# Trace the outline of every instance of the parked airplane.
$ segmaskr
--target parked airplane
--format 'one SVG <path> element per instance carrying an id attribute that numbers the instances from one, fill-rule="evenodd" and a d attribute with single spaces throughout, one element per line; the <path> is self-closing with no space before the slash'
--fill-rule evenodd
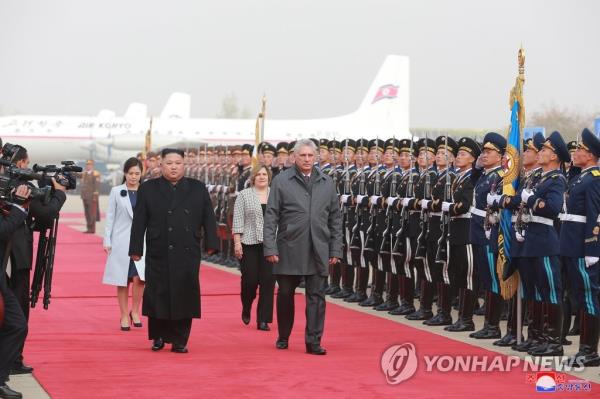
<path id="1" fill-rule="evenodd" d="M 144 104 L 132 103 L 122 117 L 117 117 L 113 111 L 103 110 L 96 117 L 64 116 L 29 116 L 21 115 L 0 117 L 0 137 L 6 142 L 18 143 L 26 147 L 34 160 L 39 163 L 54 162 L 61 159 L 79 159 L 92 158 L 109 162 L 119 162 L 142 150 L 151 119 Z M 349 114 L 340 117 L 301 120 L 285 120 L 267 119 L 265 123 L 265 140 L 274 143 L 312 137 L 319 138 L 357 138 L 392 137 L 403 138 L 409 136 L 409 58 L 405 56 L 388 55 L 357 110 Z M 190 96 L 183 93 L 172 93 L 160 116 L 152 118 L 152 147 L 157 148 L 171 145 L 228 144 L 254 143 L 255 119 L 210 119 L 190 118 Z"/>

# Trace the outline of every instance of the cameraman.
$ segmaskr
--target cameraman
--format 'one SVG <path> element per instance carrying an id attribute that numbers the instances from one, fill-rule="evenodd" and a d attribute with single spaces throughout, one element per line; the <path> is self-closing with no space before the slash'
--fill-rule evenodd
<path id="1" fill-rule="evenodd" d="M 30 277 L 33 255 L 33 229 L 43 226 L 49 226 L 57 216 L 66 199 L 66 188 L 58 183 L 52 178 L 53 189 L 48 203 L 44 204 L 41 199 L 35 198 L 29 203 L 29 210 L 26 220 L 18 226 L 17 230 L 13 234 L 9 260 L 11 271 L 8 283 L 20 306 L 26 319 L 29 320 L 30 298 Z M 14 146 L 17 148 L 10 161 L 18 168 L 25 169 L 29 168 L 29 160 L 27 150 L 21 146 Z M 19 348 L 19 353 L 12 366 L 11 374 L 22 374 L 31 373 L 34 369 L 23 363 L 23 343 Z"/>
<path id="2" fill-rule="evenodd" d="M 15 205 L 7 204 L 9 210 L 5 213 L 0 211 L 0 261 L 0 295 L 3 299 L 4 305 L 4 317 L 0 321 L 0 398 L 22 398 L 21 394 L 10 389 L 6 383 L 9 377 L 9 372 L 23 345 L 27 334 L 27 323 L 22 310 L 17 300 L 7 284 L 5 270 L 5 264 L 8 259 L 8 254 L 14 233 L 24 222 L 27 216 L 26 205 Z M 15 190 L 14 196 L 24 202 L 30 196 L 31 190 L 25 185 L 21 185 Z"/>

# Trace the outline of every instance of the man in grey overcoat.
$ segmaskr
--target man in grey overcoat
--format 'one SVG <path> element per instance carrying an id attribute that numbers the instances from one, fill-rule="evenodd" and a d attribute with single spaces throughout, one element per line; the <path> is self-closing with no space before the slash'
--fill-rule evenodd
<path id="1" fill-rule="evenodd" d="M 306 283 L 306 320 L 305 340 L 307 353 L 321 355 L 326 354 L 326 350 L 320 345 L 324 327 L 325 309 L 325 301 L 324 292 L 327 280 L 329 265 L 337 263 L 342 256 L 342 222 L 339 204 L 333 180 L 314 166 L 316 147 L 312 140 L 304 139 L 297 142 L 295 148 L 295 166 L 283 171 L 273 180 L 264 220 L 264 256 L 274 264 L 273 272 L 276 276 L 278 285 L 277 304 L 277 315 L 279 335 L 276 344 L 277 349 L 287 349 L 289 336 L 294 323 L 294 291 L 304 276 Z"/>

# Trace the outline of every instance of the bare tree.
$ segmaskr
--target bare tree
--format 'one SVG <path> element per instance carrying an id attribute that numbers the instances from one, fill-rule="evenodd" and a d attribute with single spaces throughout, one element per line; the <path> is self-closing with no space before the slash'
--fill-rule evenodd
<path id="1" fill-rule="evenodd" d="M 585 112 L 565 107 L 561 107 L 555 104 L 551 104 L 545 106 L 539 111 L 533 113 L 529 119 L 528 125 L 533 126 L 541 126 L 545 127 L 547 134 L 554 131 L 558 131 L 562 134 L 566 141 L 576 140 L 578 134 L 586 127 L 593 129 L 592 125 L 595 117 L 600 115 L 600 112 L 592 113 Z"/>

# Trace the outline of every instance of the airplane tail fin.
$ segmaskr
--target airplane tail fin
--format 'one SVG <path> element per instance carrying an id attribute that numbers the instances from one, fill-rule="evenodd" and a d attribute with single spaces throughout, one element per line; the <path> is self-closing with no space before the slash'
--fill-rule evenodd
<path id="1" fill-rule="evenodd" d="M 191 98 L 189 94 L 183 93 L 172 93 L 169 98 L 166 104 L 161 113 L 160 118 L 163 119 L 186 119 L 190 118 L 191 102 Z"/>
<path id="2" fill-rule="evenodd" d="M 124 115 L 124 118 L 129 119 L 145 119 L 147 116 L 147 106 L 146 104 L 138 103 L 131 103 L 128 107 Z"/>
<path id="3" fill-rule="evenodd" d="M 409 134 L 409 56 L 388 55 L 368 90 L 358 109 L 355 113 L 358 122 L 372 133 L 379 132 L 383 134 L 390 134 L 394 133 L 398 136 Z"/>

